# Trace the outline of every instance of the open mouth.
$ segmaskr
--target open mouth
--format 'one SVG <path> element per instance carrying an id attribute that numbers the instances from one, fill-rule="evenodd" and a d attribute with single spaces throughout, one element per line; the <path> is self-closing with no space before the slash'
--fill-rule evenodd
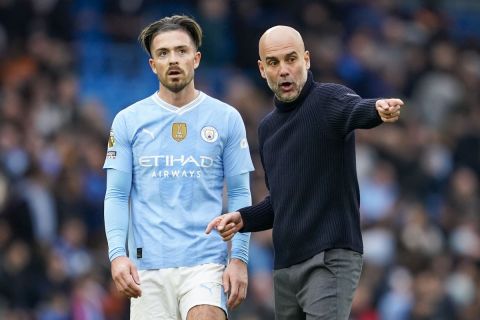
<path id="1" fill-rule="evenodd" d="M 291 91 L 293 88 L 293 82 L 284 81 L 286 82 L 281 82 L 280 84 L 280 88 L 284 91 Z"/>
<path id="2" fill-rule="evenodd" d="M 180 69 L 172 69 L 168 71 L 167 74 L 167 75 L 172 76 L 177 76 L 181 74 L 182 73 Z"/>

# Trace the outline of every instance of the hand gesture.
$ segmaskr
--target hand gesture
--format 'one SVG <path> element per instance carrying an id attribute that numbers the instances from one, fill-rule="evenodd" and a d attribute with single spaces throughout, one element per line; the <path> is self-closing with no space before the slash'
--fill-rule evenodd
<path id="1" fill-rule="evenodd" d="M 242 229 L 244 225 L 240 213 L 236 211 L 237 212 L 228 213 L 217 217 L 210 222 L 207 227 L 205 231 L 206 234 L 209 234 L 213 228 L 217 229 L 217 230 L 222 237 L 224 241 L 228 241 L 232 239 L 235 234 L 241 229 Z"/>
<path id="2" fill-rule="evenodd" d="M 392 98 L 390 99 L 381 99 L 376 101 L 375 106 L 377 111 L 383 122 L 394 122 L 398 120 L 400 115 L 400 109 L 404 104 L 401 99 Z"/>

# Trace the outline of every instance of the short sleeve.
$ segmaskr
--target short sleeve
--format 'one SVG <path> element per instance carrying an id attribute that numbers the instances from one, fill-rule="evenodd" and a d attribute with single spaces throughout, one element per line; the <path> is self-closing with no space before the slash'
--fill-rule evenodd
<path id="1" fill-rule="evenodd" d="M 103 168 L 107 169 L 111 168 L 125 172 L 130 173 L 132 172 L 132 150 L 126 123 L 122 113 L 118 113 L 114 120 L 110 131 L 105 162 Z"/>
<path id="2" fill-rule="evenodd" d="M 241 174 L 247 172 L 253 171 L 254 169 L 250 154 L 246 133 L 245 126 L 240 114 L 236 110 L 231 113 L 229 120 L 228 135 L 227 141 L 223 153 L 224 176 L 232 176 Z"/>

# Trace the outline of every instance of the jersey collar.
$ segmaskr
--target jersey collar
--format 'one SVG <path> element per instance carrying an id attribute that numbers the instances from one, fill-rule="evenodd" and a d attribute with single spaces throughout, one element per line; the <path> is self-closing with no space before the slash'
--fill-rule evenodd
<path id="1" fill-rule="evenodd" d="M 191 110 L 198 106 L 205 98 L 207 96 L 201 91 L 199 91 L 199 93 L 197 97 L 190 102 L 180 107 L 175 106 L 166 102 L 157 95 L 158 91 L 151 96 L 156 104 L 162 108 L 168 111 L 179 114 L 182 114 Z"/>

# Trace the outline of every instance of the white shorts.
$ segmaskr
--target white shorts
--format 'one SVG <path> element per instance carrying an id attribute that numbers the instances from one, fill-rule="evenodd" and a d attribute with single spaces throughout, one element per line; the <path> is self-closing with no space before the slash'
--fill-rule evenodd
<path id="1" fill-rule="evenodd" d="M 222 279 L 225 266 L 217 264 L 206 264 L 197 266 L 161 269 L 157 270 L 139 270 L 140 284 L 142 291 L 142 296 L 138 298 L 131 298 L 130 320 L 186 320 L 188 311 L 193 307 L 199 305 L 209 305 L 216 306 L 224 310 L 227 315 L 226 302 L 226 295 L 223 289 Z"/>

